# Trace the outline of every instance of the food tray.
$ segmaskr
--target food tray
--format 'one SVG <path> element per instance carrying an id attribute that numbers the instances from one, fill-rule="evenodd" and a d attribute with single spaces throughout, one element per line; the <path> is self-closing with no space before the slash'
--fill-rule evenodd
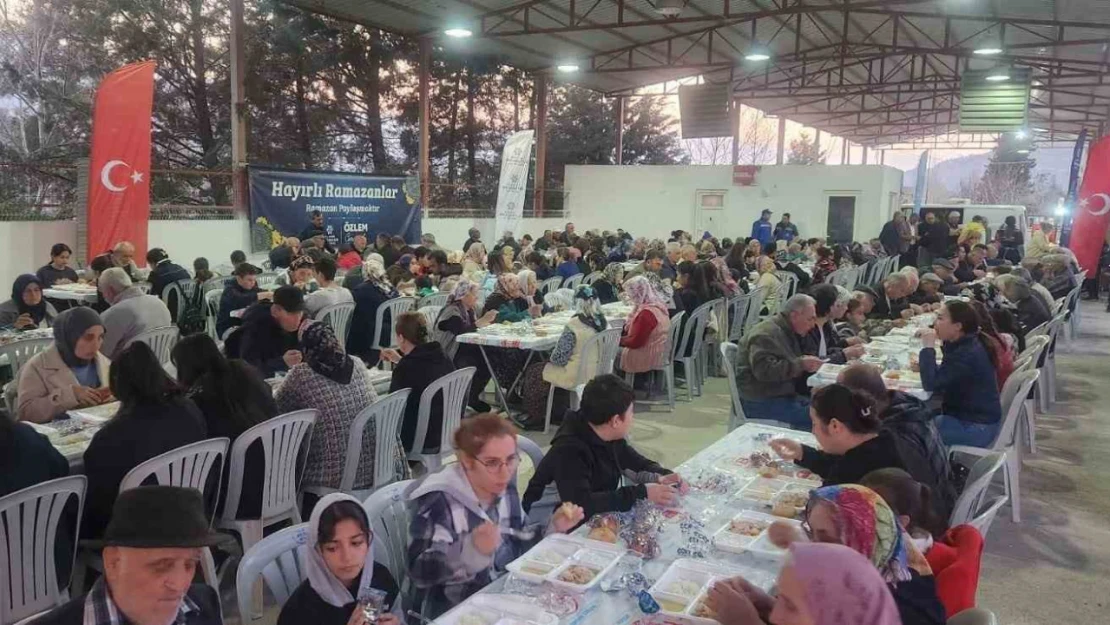
<path id="1" fill-rule="evenodd" d="M 808 479 L 802 479 L 786 475 L 771 479 L 759 477 L 754 479 L 738 492 L 736 498 L 768 508 L 772 507 L 779 494 L 785 491 L 802 491 L 807 492 L 811 489 L 820 487 L 820 482 Z"/>
<path id="2" fill-rule="evenodd" d="M 748 538 L 730 531 L 732 521 L 750 521 L 765 524 L 769 528 L 771 524 L 777 521 L 785 522 L 800 530 L 800 522 L 753 511 L 742 511 L 732 518 L 713 535 L 713 543 L 716 548 L 722 551 L 739 554 L 749 552 L 764 556 L 775 558 L 783 557 L 787 551 L 776 546 L 771 542 L 766 528 L 756 536 Z"/>
<path id="3" fill-rule="evenodd" d="M 541 609 L 538 605 L 516 595 L 491 594 L 476 594 L 457 607 L 433 622 L 438 625 L 557 625 L 558 617 Z"/>
<path id="4" fill-rule="evenodd" d="M 774 582 L 773 576 L 766 572 L 752 568 L 736 565 L 727 565 L 722 563 L 681 558 L 673 562 L 667 570 L 648 591 L 659 605 L 661 614 L 681 619 L 693 623 L 708 625 L 717 625 L 718 621 L 711 618 L 695 616 L 694 612 L 705 601 L 708 590 L 714 581 L 740 575 L 754 585 L 764 590 L 768 590 Z"/>
<path id="5" fill-rule="evenodd" d="M 522 556 L 509 564 L 507 569 L 524 579 L 537 582 L 548 582 L 574 592 L 585 592 L 597 586 L 601 579 L 613 569 L 626 551 L 612 544 L 591 540 L 586 538 L 559 534 L 546 537 L 538 544 Z M 560 578 L 570 567 L 584 567 L 595 572 L 587 583 L 573 583 Z"/>

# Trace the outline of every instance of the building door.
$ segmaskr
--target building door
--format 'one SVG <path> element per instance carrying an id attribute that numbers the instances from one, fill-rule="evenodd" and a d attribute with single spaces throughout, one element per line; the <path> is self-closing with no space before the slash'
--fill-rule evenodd
<path id="1" fill-rule="evenodd" d="M 697 190 L 696 194 L 697 230 L 694 234 L 699 239 L 702 233 L 708 231 L 718 238 L 723 237 L 727 227 L 725 221 L 724 208 L 725 204 L 724 200 L 726 191 L 722 190 Z"/>
<path id="2" fill-rule="evenodd" d="M 854 231 L 854 217 L 856 196 L 829 196 L 828 201 L 827 230 L 829 244 L 852 243 Z"/>

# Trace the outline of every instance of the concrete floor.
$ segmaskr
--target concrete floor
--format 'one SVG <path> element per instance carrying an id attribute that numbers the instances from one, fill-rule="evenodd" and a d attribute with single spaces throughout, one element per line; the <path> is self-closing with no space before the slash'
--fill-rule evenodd
<path id="1" fill-rule="evenodd" d="M 1110 412 L 1102 408 L 1110 405 L 1110 316 L 1104 312 L 1104 303 L 1083 303 L 1078 340 L 1063 344 L 1057 353 L 1058 399 L 1047 414 L 1037 416 L 1038 455 L 1025 455 L 1021 479 L 1022 523 L 1012 523 L 1008 506 L 1001 510 L 988 534 L 979 589 L 979 605 L 995 612 L 1003 625 L 1107 622 L 1105 607 L 1110 601 L 1110 497 Z M 638 450 L 670 467 L 676 466 L 725 434 L 729 407 L 728 385 L 724 378 L 709 379 L 703 396 L 691 404 L 680 400 L 673 414 L 661 406 L 648 407 L 638 404 L 633 439 Z M 551 436 L 529 431 L 528 436 L 544 447 L 549 443 Z M 522 466 L 522 483 L 531 474 L 531 467 Z"/>

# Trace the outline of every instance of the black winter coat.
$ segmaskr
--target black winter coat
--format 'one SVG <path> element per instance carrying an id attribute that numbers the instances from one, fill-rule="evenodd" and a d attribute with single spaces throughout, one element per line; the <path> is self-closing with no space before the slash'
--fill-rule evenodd
<path id="1" fill-rule="evenodd" d="M 934 503 L 938 518 L 948 520 L 957 496 L 952 478 L 947 449 L 934 425 L 932 411 L 924 402 L 900 391 L 889 391 L 889 406 L 880 415 L 882 429 L 892 435 L 895 445 L 908 473 L 917 481 L 930 487 L 934 495 Z"/>
<path id="2" fill-rule="evenodd" d="M 397 363 L 392 374 L 389 391 L 390 393 L 407 388 L 411 390 L 401 425 L 401 439 L 406 452 L 411 452 L 418 424 L 418 412 L 421 395 L 430 384 L 455 370 L 454 366 L 444 353 L 439 343 L 432 341 L 417 346 Z M 423 448 L 429 450 L 438 449 L 441 443 L 441 434 L 443 414 L 442 401 L 442 394 L 438 394 L 433 400 Z"/>
<path id="3" fill-rule="evenodd" d="M 888 468 L 906 469 L 905 465 L 898 453 L 893 437 L 889 432 L 880 430 L 879 435 L 849 450 L 844 455 L 833 455 L 803 444 L 803 457 L 795 463 L 812 471 L 822 478 L 823 485 L 858 484 L 862 477 L 874 470 Z"/>

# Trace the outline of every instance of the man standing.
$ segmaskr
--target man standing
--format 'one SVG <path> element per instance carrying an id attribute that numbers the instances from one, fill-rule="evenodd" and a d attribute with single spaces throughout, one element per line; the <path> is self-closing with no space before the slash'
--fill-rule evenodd
<path id="1" fill-rule="evenodd" d="M 325 230 L 324 225 L 324 218 L 322 214 L 319 210 L 312 210 L 310 217 L 310 223 L 299 233 L 298 238 L 302 241 L 306 241 L 314 236 L 314 232 L 318 231 L 322 233 Z"/>
<path id="2" fill-rule="evenodd" d="M 774 242 L 773 229 L 770 219 L 773 212 L 768 209 L 764 209 L 761 213 L 761 217 L 752 224 L 751 238 L 758 240 L 763 248 Z"/>
<path id="3" fill-rule="evenodd" d="M 795 386 L 809 374 L 815 373 L 823 364 L 819 358 L 803 354 L 803 339 L 815 327 L 817 315 L 814 298 L 799 293 L 787 300 L 779 313 L 755 325 L 750 332 L 741 339 L 736 366 L 737 383 L 743 409 L 747 418 L 776 420 L 787 424 L 794 429 L 810 430 L 809 399 L 796 393 Z"/>
<path id="4" fill-rule="evenodd" d="M 98 278 L 98 288 L 105 300 L 110 304 L 110 308 L 101 315 L 105 331 L 100 352 L 113 361 L 128 342 L 136 336 L 148 330 L 170 326 L 172 322 L 170 311 L 160 298 L 146 294 L 138 287 L 134 286 L 130 278 L 121 267 L 113 267 L 103 272 Z"/>
<path id="5" fill-rule="evenodd" d="M 563 236 L 564 242 L 569 244 L 572 238 L 575 233 L 575 226 L 571 221 L 565 224 Z"/>
<path id="6" fill-rule="evenodd" d="M 222 625 L 219 595 L 209 585 L 192 583 L 204 548 L 218 544 L 223 538 L 209 528 L 200 492 L 194 489 L 170 486 L 141 486 L 120 493 L 115 502 L 111 519 L 100 543 L 103 547 L 103 574 L 88 593 L 69 601 L 36 620 L 36 625 L 118 625 L 127 624 Z"/>
<path id="7" fill-rule="evenodd" d="M 929 211 L 925 213 L 925 221 L 918 225 L 919 246 L 917 263 L 920 268 L 927 271 L 935 259 L 946 258 L 948 251 L 948 227 L 939 221 L 933 211 Z"/>
<path id="8" fill-rule="evenodd" d="M 780 222 L 776 225 L 773 234 L 774 241 L 785 240 L 788 244 L 794 240 L 799 234 L 796 225 L 791 222 L 791 214 L 787 212 L 782 215 Z"/>
<path id="9" fill-rule="evenodd" d="M 462 250 L 465 254 L 474 243 L 481 243 L 481 235 L 480 231 L 476 228 L 471 228 L 468 232 L 468 238 L 464 244 Z"/>

